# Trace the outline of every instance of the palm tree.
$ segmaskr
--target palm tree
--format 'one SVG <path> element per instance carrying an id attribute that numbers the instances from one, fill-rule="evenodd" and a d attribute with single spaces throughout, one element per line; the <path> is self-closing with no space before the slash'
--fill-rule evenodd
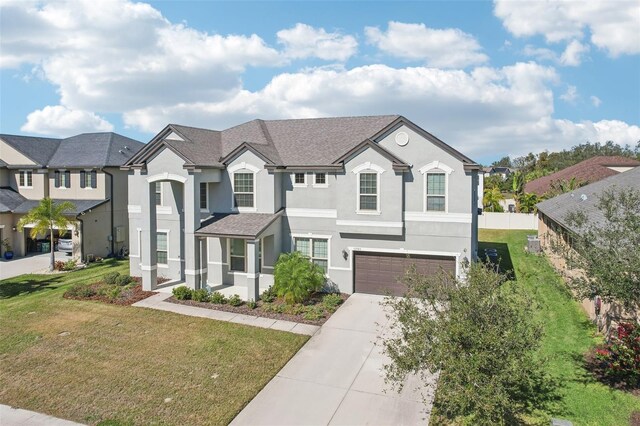
<path id="1" fill-rule="evenodd" d="M 67 228 L 72 222 L 65 214 L 76 209 L 73 203 L 66 201 L 54 204 L 53 200 L 47 197 L 41 200 L 40 203 L 19 220 L 17 227 L 21 231 L 28 224 L 33 226 L 30 232 L 30 236 L 35 239 L 39 234 L 44 234 L 48 231 L 50 234 L 50 245 L 51 253 L 49 270 L 53 271 L 55 262 L 53 228 L 62 229 Z"/>
<path id="2" fill-rule="evenodd" d="M 519 211 L 523 213 L 536 213 L 537 209 L 536 205 L 540 200 L 538 196 L 534 193 L 524 193 L 518 198 L 519 207 Z"/>
<path id="3" fill-rule="evenodd" d="M 486 211 L 491 212 L 503 212 L 504 210 L 500 203 L 501 200 L 504 200 L 504 197 L 498 187 L 494 187 L 490 189 L 485 189 L 483 199 L 483 204 Z"/>

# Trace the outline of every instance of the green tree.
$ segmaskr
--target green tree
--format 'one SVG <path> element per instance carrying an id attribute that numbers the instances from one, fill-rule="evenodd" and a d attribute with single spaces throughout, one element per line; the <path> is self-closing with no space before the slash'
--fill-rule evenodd
<path id="1" fill-rule="evenodd" d="M 575 231 L 571 233 L 571 249 L 563 245 L 554 246 L 565 258 L 570 266 L 584 271 L 584 276 L 576 276 L 569 279 L 569 284 L 575 291 L 578 299 L 593 298 L 598 294 L 604 301 L 620 303 L 629 312 L 640 312 L 640 190 L 632 188 L 620 189 L 613 189 L 606 190 L 595 204 L 604 221 L 592 221 L 593 213 L 589 215 L 583 210 L 574 211 L 565 218 L 568 225 Z"/>
<path id="2" fill-rule="evenodd" d="M 519 212 L 524 213 L 536 213 L 537 209 L 536 204 L 541 201 L 538 196 L 534 193 L 524 193 L 517 198 Z"/>
<path id="3" fill-rule="evenodd" d="M 551 198 L 556 196 L 562 194 L 573 191 L 585 185 L 589 182 L 579 180 L 573 177 L 568 180 L 560 180 L 552 181 L 550 185 L 550 189 L 545 193 L 544 198 Z"/>
<path id="4" fill-rule="evenodd" d="M 505 156 L 498 160 L 493 162 L 491 166 L 498 167 L 512 167 L 512 162 L 510 157 L 509 156 Z"/>
<path id="5" fill-rule="evenodd" d="M 274 282 L 273 289 L 278 297 L 283 297 L 288 304 L 300 303 L 304 301 L 313 293 L 321 290 L 325 282 L 324 271 L 317 265 L 311 262 L 310 259 L 299 252 L 293 252 L 291 253 L 284 253 L 280 255 L 274 269 Z"/>
<path id="6" fill-rule="evenodd" d="M 484 190 L 483 201 L 483 205 L 485 210 L 489 212 L 503 212 L 504 210 L 500 203 L 501 200 L 505 200 L 503 195 L 498 187 L 494 187 L 492 188 Z"/>
<path id="7" fill-rule="evenodd" d="M 420 275 L 414 267 L 408 270 L 403 279 L 408 289 L 407 298 L 387 297 L 384 302 L 390 313 L 390 337 L 382 338 L 383 350 L 392 362 L 384 367 L 387 381 L 400 390 L 408 374 L 417 374 L 426 383 L 430 383 L 430 372 L 439 372 L 435 401 L 437 413 L 459 424 L 495 425 L 519 423 L 522 415 L 543 407 L 553 393 L 553 385 L 544 372 L 544 362 L 535 354 L 541 343 L 542 327 L 535 319 L 533 302 L 519 286 L 505 282 L 505 277 L 483 263 L 472 263 L 468 270 L 466 282 L 460 282 L 445 274 Z"/>
<path id="8" fill-rule="evenodd" d="M 55 262 L 54 245 L 54 229 L 65 229 L 72 223 L 67 214 L 75 209 L 75 205 L 67 201 L 56 203 L 51 199 L 47 197 L 42 199 L 36 207 L 35 207 L 19 220 L 17 227 L 21 232 L 26 224 L 32 224 L 30 236 L 35 239 L 39 235 L 46 234 L 48 231 L 50 235 L 50 248 L 51 252 L 49 270 L 53 271 Z"/>

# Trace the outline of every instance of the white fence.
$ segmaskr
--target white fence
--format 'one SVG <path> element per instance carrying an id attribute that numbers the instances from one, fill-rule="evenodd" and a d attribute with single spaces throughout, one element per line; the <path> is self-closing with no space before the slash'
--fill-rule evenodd
<path id="1" fill-rule="evenodd" d="M 482 215 L 478 216 L 478 227 L 481 229 L 499 229 L 522 230 L 532 230 L 537 229 L 538 225 L 537 214 L 517 213 L 507 213 L 483 212 Z"/>

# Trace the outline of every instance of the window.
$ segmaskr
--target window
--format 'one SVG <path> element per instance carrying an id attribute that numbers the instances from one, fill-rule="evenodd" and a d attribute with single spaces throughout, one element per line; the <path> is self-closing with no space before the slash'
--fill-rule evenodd
<path id="1" fill-rule="evenodd" d="M 168 262 L 168 236 L 167 232 L 157 232 L 157 263 L 166 265 Z"/>
<path id="2" fill-rule="evenodd" d="M 155 205 L 158 206 L 162 206 L 162 183 L 160 182 L 156 182 L 155 185 Z"/>
<path id="3" fill-rule="evenodd" d="M 445 211 L 445 196 L 446 178 L 444 173 L 427 173 L 426 178 L 426 211 Z"/>
<path id="4" fill-rule="evenodd" d="M 208 210 L 208 183 L 204 182 L 200 182 L 200 208 L 203 210 Z"/>
<path id="5" fill-rule="evenodd" d="M 58 170 L 60 171 L 55 171 L 54 183 L 56 188 L 70 188 L 70 171 L 66 170 Z"/>
<path id="6" fill-rule="evenodd" d="M 294 250 L 297 251 L 310 258 L 311 261 L 321 267 L 326 274 L 328 270 L 328 239 L 316 238 L 302 238 L 296 237 L 294 240 Z"/>
<path id="7" fill-rule="evenodd" d="M 327 186 L 327 177 L 326 173 L 315 173 L 314 180 L 314 186 L 318 186 L 320 187 L 324 186 Z"/>
<path id="8" fill-rule="evenodd" d="M 306 175 L 305 173 L 297 172 L 299 173 L 294 173 L 293 178 L 293 182 L 294 186 L 306 186 Z"/>
<path id="9" fill-rule="evenodd" d="M 367 211 L 378 211 L 378 173 L 359 173 L 359 203 L 358 210 Z"/>
<path id="10" fill-rule="evenodd" d="M 80 173 L 80 184 L 81 188 L 89 188 L 93 189 L 97 187 L 97 174 L 95 170 L 88 171 L 82 170 Z"/>
<path id="11" fill-rule="evenodd" d="M 234 193 L 234 207 L 240 208 L 245 207 L 254 208 L 254 173 L 234 173 L 234 183 L 233 187 Z"/>
<path id="12" fill-rule="evenodd" d="M 246 249 L 245 240 L 241 239 L 230 239 L 230 270 L 244 272 L 246 268 L 245 267 L 245 263 Z"/>
<path id="13" fill-rule="evenodd" d="M 33 186 L 32 177 L 32 171 L 19 171 L 18 177 L 19 181 L 19 187 L 31 188 Z"/>

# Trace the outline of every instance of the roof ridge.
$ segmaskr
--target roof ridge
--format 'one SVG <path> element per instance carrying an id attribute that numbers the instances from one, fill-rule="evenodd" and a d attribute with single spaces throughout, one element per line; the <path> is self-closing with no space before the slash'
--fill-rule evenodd
<path id="1" fill-rule="evenodd" d="M 108 165 L 111 155 L 113 144 L 113 139 L 115 135 L 115 133 L 111 131 L 109 137 L 108 142 L 108 146 L 106 151 L 106 155 L 104 159 L 104 166 Z"/>

